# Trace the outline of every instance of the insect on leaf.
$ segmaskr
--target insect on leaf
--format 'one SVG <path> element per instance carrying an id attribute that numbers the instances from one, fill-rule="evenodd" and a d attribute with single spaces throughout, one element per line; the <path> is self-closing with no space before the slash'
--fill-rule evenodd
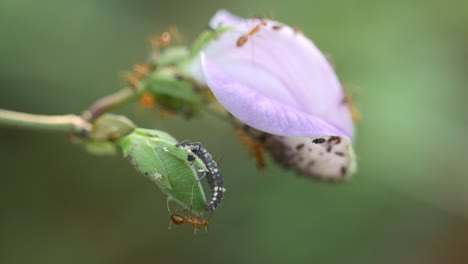
<path id="1" fill-rule="evenodd" d="M 160 189 L 170 197 L 185 208 L 192 208 L 194 215 L 203 212 L 206 202 L 206 198 L 200 182 L 198 180 L 198 176 L 197 169 L 203 169 L 203 161 L 193 160 L 195 166 L 191 165 L 187 160 L 189 153 L 187 149 L 176 147 L 177 142 L 173 137 L 166 133 L 158 130 L 137 129 L 118 142 L 121 147 L 125 156 L 140 173 L 157 184 Z"/>

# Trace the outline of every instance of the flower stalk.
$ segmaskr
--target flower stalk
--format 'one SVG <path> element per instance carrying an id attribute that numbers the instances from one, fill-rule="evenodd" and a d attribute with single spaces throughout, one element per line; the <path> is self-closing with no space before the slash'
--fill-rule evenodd
<path id="1" fill-rule="evenodd" d="M 85 135 L 92 130 L 92 125 L 80 116 L 70 114 L 68 115 L 43 115 L 31 114 L 1 109 L 0 110 L 0 125 L 4 126 L 38 130 L 62 132 L 76 133 L 77 134 Z"/>
<path id="2" fill-rule="evenodd" d="M 105 113 L 129 103 L 130 102 L 136 100 L 140 96 L 142 92 L 133 89 L 129 87 L 120 90 L 110 95 L 104 97 L 98 100 L 89 107 L 83 114 L 83 118 L 86 120 L 92 121 L 96 119 Z"/>

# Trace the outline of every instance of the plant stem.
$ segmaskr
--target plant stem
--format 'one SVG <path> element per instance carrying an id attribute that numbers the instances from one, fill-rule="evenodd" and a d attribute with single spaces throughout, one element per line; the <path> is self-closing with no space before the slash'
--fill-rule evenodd
<path id="1" fill-rule="evenodd" d="M 134 89 L 127 87 L 112 94 L 107 96 L 100 99 L 90 106 L 83 114 L 83 118 L 89 121 L 93 121 L 94 120 L 104 113 L 123 105 L 137 98 L 141 93 L 140 89 Z"/>
<path id="2" fill-rule="evenodd" d="M 68 132 L 84 134 L 92 130 L 92 125 L 85 121 L 82 117 L 74 115 L 54 115 L 54 116 L 30 114 L 7 110 L 0 109 L 0 126 L 18 127 L 32 129 L 50 131 Z"/>

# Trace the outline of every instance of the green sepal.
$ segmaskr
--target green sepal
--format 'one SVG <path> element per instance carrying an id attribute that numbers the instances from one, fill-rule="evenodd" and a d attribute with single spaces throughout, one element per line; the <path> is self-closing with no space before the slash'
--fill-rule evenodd
<path id="1" fill-rule="evenodd" d="M 114 155 L 117 153 L 117 149 L 114 143 L 107 141 L 88 141 L 84 143 L 85 150 L 89 153 L 94 155 L 103 156 L 109 156 Z"/>
<path id="2" fill-rule="evenodd" d="M 136 169 L 140 173 L 155 183 L 166 194 L 185 208 L 192 208 L 193 214 L 201 214 L 204 210 L 206 203 L 206 198 L 201 184 L 198 180 L 197 166 L 206 169 L 202 161 L 197 159 L 194 161 L 195 167 L 190 165 L 187 161 L 189 151 L 184 148 L 176 147 L 177 141 L 171 136 L 164 132 L 156 130 L 141 129 L 137 129 L 117 142 L 120 147 L 121 147 L 124 155 Z"/>
<path id="3" fill-rule="evenodd" d="M 187 57 L 190 53 L 190 50 L 185 46 L 172 46 L 165 48 L 160 54 L 158 60 L 157 59 L 158 66 L 172 66 L 187 58 Z"/>
<path id="4" fill-rule="evenodd" d="M 158 105 L 165 108 L 178 113 L 185 113 L 188 115 L 195 115 L 200 113 L 203 106 L 203 97 L 196 89 L 193 81 L 185 77 L 180 73 L 173 69 L 168 68 L 157 72 L 146 80 L 147 90 L 152 93 L 155 97 Z"/>
<path id="5" fill-rule="evenodd" d="M 124 116 L 111 114 L 104 114 L 94 121 L 93 122 L 92 130 L 86 135 L 82 135 L 78 136 L 74 135 L 70 138 L 74 142 L 83 145 L 86 151 L 94 155 L 115 155 L 117 152 L 117 148 L 115 142 L 124 136 L 132 132 L 136 127 L 129 119 Z"/>
<path id="6" fill-rule="evenodd" d="M 225 26 L 224 27 L 220 27 L 215 29 L 208 29 L 201 33 L 195 42 L 192 47 L 189 55 L 186 60 L 191 60 L 196 57 L 207 44 L 214 40 L 219 36 L 225 32 L 229 30 L 233 29 L 233 27 Z"/>
<path id="7" fill-rule="evenodd" d="M 125 116 L 112 114 L 107 113 L 101 116 L 93 122 L 93 128 L 88 137 L 90 140 L 97 141 L 109 141 L 116 140 L 130 133 L 135 130 L 136 126 L 133 122 L 126 117 Z"/>

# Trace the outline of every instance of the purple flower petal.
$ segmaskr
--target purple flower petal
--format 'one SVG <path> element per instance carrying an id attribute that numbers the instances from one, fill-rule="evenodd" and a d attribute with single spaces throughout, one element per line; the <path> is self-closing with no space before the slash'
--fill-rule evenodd
<path id="1" fill-rule="evenodd" d="M 344 101 L 344 95 L 343 90 L 333 69 L 318 48 L 308 39 L 290 27 L 275 21 L 268 20 L 264 26 L 259 19 L 242 19 L 222 10 L 215 15 L 210 23 L 212 27 L 227 25 L 234 27 L 206 46 L 203 51 L 201 57 L 204 79 L 222 105 L 236 117 L 250 126 L 262 131 L 277 135 L 290 136 L 311 136 L 332 135 L 352 137 L 353 133 L 353 124 L 347 105 Z M 257 25 L 260 29 L 254 34 L 249 35 L 246 42 L 242 45 L 238 45 L 239 38 L 250 33 Z"/>
<path id="2" fill-rule="evenodd" d="M 216 89 L 212 89 L 216 97 L 222 104 L 227 109 L 237 118 L 248 125 L 267 133 L 278 135 L 298 136 L 311 135 L 343 135 L 343 132 L 315 116 L 307 114 L 299 109 L 284 103 L 278 100 L 293 102 L 289 94 L 282 95 L 280 89 L 276 95 L 277 99 L 272 99 L 263 94 L 251 89 L 258 78 L 271 89 L 281 88 L 281 84 L 276 82 L 268 73 L 253 70 L 252 68 L 250 73 L 244 69 L 236 71 L 228 71 L 233 75 L 228 75 L 227 71 L 222 71 L 208 60 L 202 59 L 203 67 L 206 72 L 210 72 L 209 87 L 216 87 Z M 243 82 L 239 82 L 239 75 L 243 74 L 250 76 L 255 76 L 255 78 L 248 79 Z M 237 65 L 229 65 L 235 68 Z"/>

